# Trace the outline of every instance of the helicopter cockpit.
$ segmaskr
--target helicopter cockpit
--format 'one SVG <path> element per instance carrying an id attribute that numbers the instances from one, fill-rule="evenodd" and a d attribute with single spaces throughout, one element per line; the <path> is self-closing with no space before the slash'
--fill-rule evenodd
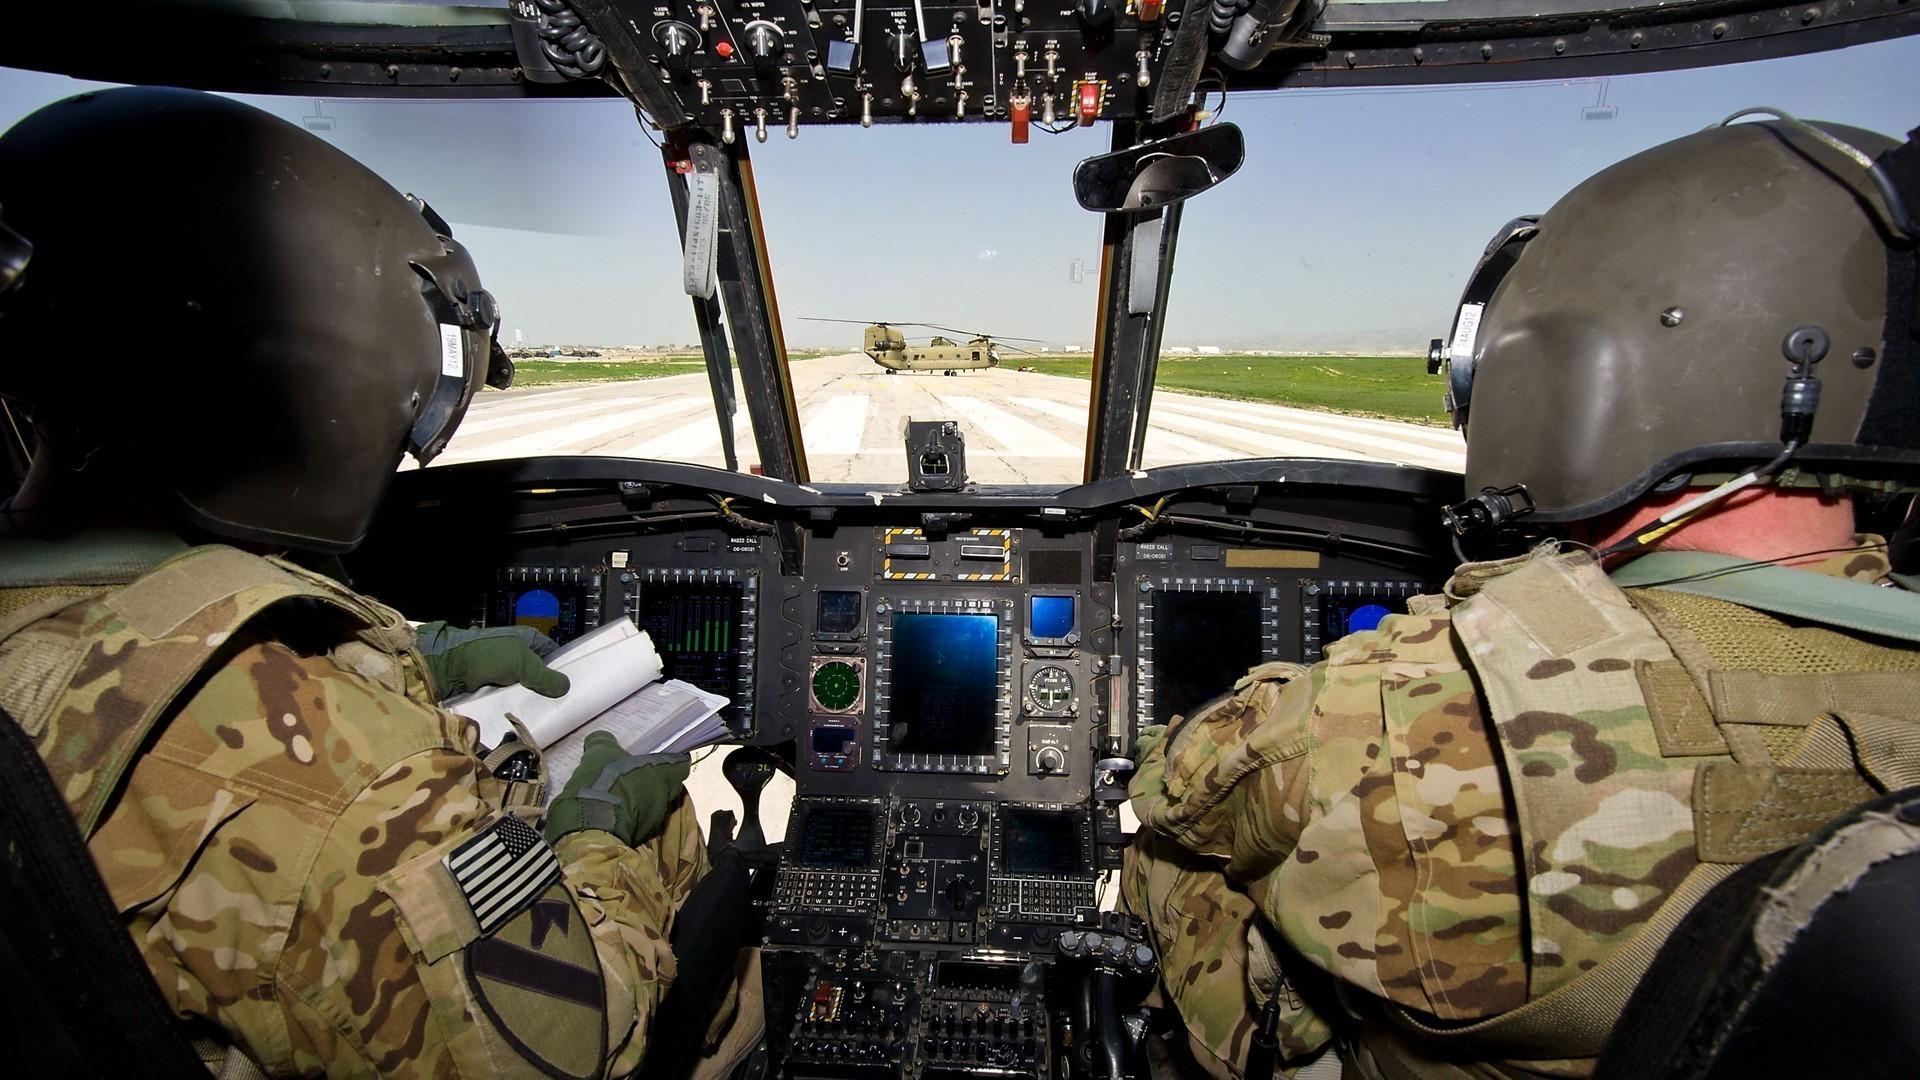
<path id="1" fill-rule="evenodd" d="M 1137 734 L 1216 697 L 1261 663 L 1314 663 L 1328 644 L 1438 589 L 1461 551 L 1442 514 L 1466 496 L 1437 428 L 1405 455 L 1280 456 L 1284 451 L 1157 465 L 1150 449 L 1183 216 L 1201 217 L 1249 159 L 1242 132 L 1207 106 L 1215 93 L 1588 78 L 1788 56 L 1920 34 L 1920 14 L 1903 0 L 1775 6 L 1746 1 L 1611 9 L 1603 0 L 1510 4 L 1477 0 L 964 0 L 513 0 L 507 3 L 171 3 L 115 7 L 116 32 L 73 50 L 22 31 L 0 42 L 0 66 L 301 99 L 490 100 L 621 97 L 658 149 L 680 247 L 670 253 L 700 344 L 687 369 L 711 401 L 700 457 L 547 454 L 538 420 L 469 418 L 515 435 L 507 450 L 398 474 L 371 538 L 345 561 L 356 586 L 415 618 L 494 626 L 532 619 L 561 644 L 623 618 L 650 634 L 668 675 L 720 696 L 735 769 L 740 844 L 758 853 L 757 916 L 766 1030 L 761 1069 L 787 1077 L 1147 1076 L 1138 1008 L 1159 961 L 1108 887 L 1130 837 L 1125 786 Z M 962 416 L 923 406 L 898 426 L 890 478 L 828 469 L 839 438 L 802 420 L 751 156 L 768 142 L 891 125 L 996 127 L 1016 146 L 1042 133 L 1105 125 L 1108 143 L 1062 177 L 1099 239 L 1084 408 L 1039 401 L 1084 426 L 1073 479 L 1043 482 L 977 479 L 1022 456 L 1012 444 L 987 457 Z M 917 371 L 899 331 L 877 323 L 864 342 L 882 374 Z M 952 345 L 961 370 L 1018 365 L 984 335 Z M 1242 227 L 1250 244 L 1284 245 L 1288 205 Z M 813 211 L 846 213 L 832 176 L 805 194 Z M 849 227 L 842 256 L 863 259 L 872 239 Z M 1337 214 L 1367 213 L 1323 193 L 1313 200 Z M 1465 155 L 1407 171 L 1471 168 Z"/>

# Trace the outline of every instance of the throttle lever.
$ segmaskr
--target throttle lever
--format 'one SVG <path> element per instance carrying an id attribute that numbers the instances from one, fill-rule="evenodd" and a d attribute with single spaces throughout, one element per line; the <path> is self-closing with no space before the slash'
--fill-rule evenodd
<path id="1" fill-rule="evenodd" d="M 742 746 L 729 753 L 722 763 L 722 773 L 741 800 L 743 813 L 742 821 L 735 843 L 744 854 L 764 849 L 767 843 L 761 824 L 759 806 L 761 792 L 772 778 L 775 768 L 764 752 L 756 748 Z"/>

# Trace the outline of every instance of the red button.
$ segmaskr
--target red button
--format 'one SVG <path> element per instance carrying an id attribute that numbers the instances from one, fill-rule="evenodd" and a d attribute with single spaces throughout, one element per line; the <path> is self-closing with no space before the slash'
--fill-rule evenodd
<path id="1" fill-rule="evenodd" d="M 1088 82 L 1080 85 L 1078 89 L 1078 119 L 1080 126 L 1091 126 L 1098 117 L 1101 109 L 1101 89 L 1098 83 Z"/>
<path id="2" fill-rule="evenodd" d="M 1163 8 L 1163 0 L 1139 0 L 1138 7 L 1138 18 L 1143 22 L 1151 22 L 1159 20 L 1162 14 Z"/>
<path id="3" fill-rule="evenodd" d="M 1013 99 L 1010 104 L 1011 130 L 1011 143 L 1016 144 L 1028 144 L 1031 113 L 1030 99 L 1022 97 Z"/>
<path id="4" fill-rule="evenodd" d="M 734 52 L 734 46 L 728 41 L 722 40 L 715 43 L 714 47 L 714 51 L 716 55 L 723 59 L 730 58 Z"/>

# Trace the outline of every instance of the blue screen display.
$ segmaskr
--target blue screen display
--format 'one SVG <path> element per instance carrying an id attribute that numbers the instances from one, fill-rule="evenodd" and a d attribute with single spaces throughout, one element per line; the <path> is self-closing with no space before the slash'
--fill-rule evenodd
<path id="1" fill-rule="evenodd" d="M 892 667 L 889 744 L 895 753 L 977 755 L 993 753 L 998 695 L 998 619 L 990 614 L 900 614 L 893 619 L 891 657 Z"/>
<path id="2" fill-rule="evenodd" d="M 1075 626 L 1075 596 L 1035 595 L 1030 598 L 1028 636 L 1035 638 L 1062 639 L 1071 633 Z"/>
<path id="3" fill-rule="evenodd" d="M 1368 603 L 1355 607 L 1346 614 L 1345 627 L 1348 634 L 1376 629 L 1384 618 L 1393 613 L 1388 607 L 1375 603 Z"/>

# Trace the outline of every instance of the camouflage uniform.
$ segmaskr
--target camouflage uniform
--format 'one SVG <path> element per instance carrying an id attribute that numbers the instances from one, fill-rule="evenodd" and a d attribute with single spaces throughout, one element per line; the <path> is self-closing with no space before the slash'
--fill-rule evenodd
<path id="1" fill-rule="evenodd" d="M 1150 924 L 1163 958 L 1164 992 L 1178 1007 L 1194 1057 L 1213 1075 L 1239 1077 L 1262 1012 L 1273 1002 L 1282 1065 L 1299 1066 L 1342 1030 L 1343 1058 L 1368 1073 L 1391 1075 L 1583 1075 L 1646 958 L 1696 898 L 1742 862 L 1791 844 L 1843 810 L 1920 775 L 1920 646 L 1825 628 L 1669 588 L 1615 588 L 1586 555 L 1541 552 L 1530 558 L 1462 567 L 1443 596 L 1417 599 L 1411 613 L 1335 643 L 1313 669 L 1278 663 L 1255 669 L 1226 697 L 1175 723 L 1144 758 L 1130 790 L 1142 828 L 1124 869 L 1124 902 Z M 1869 551 L 1833 558 L 1812 573 L 1888 585 L 1886 558 Z M 1572 1008 L 1581 994 L 1607 1003 Z"/>
<path id="2" fill-rule="evenodd" d="M 409 629 L 398 615 L 313 574 L 226 548 L 188 549 L 167 537 L 91 534 L 56 544 L 15 538 L 0 547 L 0 703 L 29 732 L 79 820 L 100 873 L 162 993 L 179 1017 L 208 1021 L 241 1053 L 274 1075 L 591 1076 L 637 1068 L 652 1012 L 676 973 L 667 938 L 673 914 L 707 867 L 694 815 L 683 793 L 660 834 L 636 850 L 596 830 L 571 834 L 558 845 L 559 876 L 485 932 L 444 860 L 451 850 L 506 821 L 514 796 L 481 765 L 476 724 L 436 707 Z M 123 737 L 146 701 L 168 701 L 142 741 Z M 208 580 L 207 567 L 251 582 L 229 596 Z M 167 610 L 198 612 L 171 626 Z"/>

